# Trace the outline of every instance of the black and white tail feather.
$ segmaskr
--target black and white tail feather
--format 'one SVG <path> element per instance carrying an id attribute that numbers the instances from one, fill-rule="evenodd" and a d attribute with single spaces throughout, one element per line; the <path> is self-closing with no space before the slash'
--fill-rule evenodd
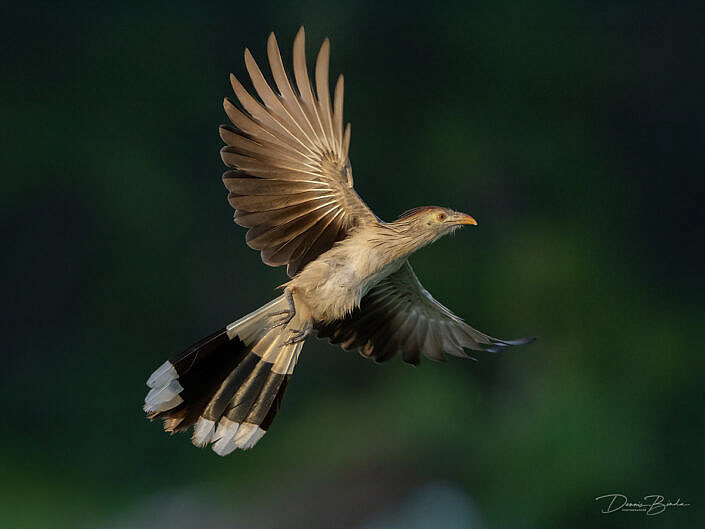
<path id="1" fill-rule="evenodd" d="M 272 325 L 273 317 L 287 313 L 288 305 L 285 295 L 280 297 L 200 341 L 164 363 L 148 378 L 147 385 L 150 389 L 145 399 L 144 410 L 150 419 L 162 418 L 166 432 L 179 432 L 194 427 L 192 439 L 195 446 L 203 447 L 210 443 L 217 454 L 224 456 L 239 448 L 244 450 L 253 447 L 265 434 L 278 411 L 288 380 L 292 373 L 304 341 L 292 342 L 288 337 L 297 323 L 294 319 L 286 325 Z"/>

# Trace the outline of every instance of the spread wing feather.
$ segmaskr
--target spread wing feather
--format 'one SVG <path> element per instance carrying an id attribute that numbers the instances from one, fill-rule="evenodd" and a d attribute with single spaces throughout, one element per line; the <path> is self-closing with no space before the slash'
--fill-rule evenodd
<path id="1" fill-rule="evenodd" d="M 287 272 L 292 276 L 346 235 L 352 227 L 367 223 L 376 222 L 376 218 L 353 189 L 352 173 L 348 155 L 350 136 L 350 125 L 343 129 L 343 79 L 341 74 L 336 83 L 332 107 L 328 82 L 330 49 L 329 40 L 325 40 L 317 57 L 315 71 L 315 93 L 306 66 L 304 29 L 300 28 L 294 42 L 293 56 L 295 88 L 286 73 L 275 37 L 271 33 L 267 45 L 267 53 L 276 91 L 267 81 L 249 50 L 245 50 L 245 64 L 258 99 L 249 93 L 235 76 L 231 76 L 231 83 L 242 110 L 227 98 L 224 103 L 225 111 L 235 127 L 221 125 L 220 134 L 226 145 L 221 151 L 222 160 L 232 169 L 224 173 L 223 180 L 229 192 L 229 202 L 235 210 L 235 222 L 249 229 L 246 238 L 248 246 L 261 251 L 263 262 L 273 266 L 288 265 Z"/>
<path id="2" fill-rule="evenodd" d="M 445 353 L 466 358 L 465 349 L 493 352 L 498 352 L 508 347 L 532 342 L 534 338 L 526 338 L 515 340 L 503 340 L 494 338 L 474 329 L 436 300 L 424 289 L 407 261 L 398 271 L 381 281 L 362 299 L 360 307 L 345 319 L 325 324 L 318 324 L 316 328 L 319 337 L 329 339 L 331 343 L 338 344 L 345 350 L 358 349 L 362 355 L 383 363 L 399 352 L 405 361 L 414 364 L 419 364 L 421 354 L 435 361 L 445 361 Z"/>

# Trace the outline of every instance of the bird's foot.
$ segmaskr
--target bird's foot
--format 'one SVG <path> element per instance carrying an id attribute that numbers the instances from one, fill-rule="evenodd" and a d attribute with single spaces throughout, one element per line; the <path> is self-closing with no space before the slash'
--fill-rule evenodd
<path id="1" fill-rule="evenodd" d="M 305 341 L 306 339 L 311 333 L 310 329 L 298 330 L 300 329 L 290 329 L 291 336 L 282 344 L 285 345 L 292 345 L 301 342 Z"/>
<path id="2" fill-rule="evenodd" d="M 266 331 L 274 329 L 278 327 L 286 326 L 293 318 L 295 314 L 295 312 L 288 310 L 278 312 L 274 313 L 269 316 L 271 323 L 266 327 Z"/>
<path id="3" fill-rule="evenodd" d="M 274 319 L 273 323 L 266 328 L 267 331 L 279 327 L 288 325 L 291 320 L 293 319 L 296 314 L 296 310 L 293 295 L 290 289 L 285 289 L 284 295 L 288 305 L 288 309 L 271 314 L 269 318 Z"/>

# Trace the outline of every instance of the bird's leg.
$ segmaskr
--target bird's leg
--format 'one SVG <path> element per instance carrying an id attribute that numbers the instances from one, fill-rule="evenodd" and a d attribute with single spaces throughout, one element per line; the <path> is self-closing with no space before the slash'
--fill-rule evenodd
<path id="1" fill-rule="evenodd" d="M 285 326 L 292 320 L 296 313 L 294 301 L 292 292 L 288 288 L 284 290 L 284 295 L 289 307 L 288 310 L 277 312 L 270 315 L 270 318 L 275 320 L 273 324 L 267 327 L 267 331 L 281 326 Z"/>
<path id="2" fill-rule="evenodd" d="M 266 328 L 269 330 L 279 327 L 288 325 L 297 313 L 292 288 L 285 288 L 284 295 L 288 305 L 288 310 L 277 312 L 269 316 L 274 319 L 274 323 Z M 302 329 L 289 329 L 290 337 L 281 345 L 292 345 L 304 341 L 311 333 L 311 326 L 308 322 L 302 325 Z M 303 314 L 306 314 L 306 310 L 304 310 Z"/>

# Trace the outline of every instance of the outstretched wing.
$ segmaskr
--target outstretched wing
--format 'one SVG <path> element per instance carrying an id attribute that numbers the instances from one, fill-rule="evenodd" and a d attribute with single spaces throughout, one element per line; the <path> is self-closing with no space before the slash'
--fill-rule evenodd
<path id="1" fill-rule="evenodd" d="M 514 340 L 502 340 L 491 337 L 471 327 L 432 297 L 423 287 L 407 261 L 398 271 L 381 281 L 362 299 L 360 307 L 347 318 L 327 324 L 321 324 L 316 327 L 319 337 L 329 339 L 331 343 L 338 344 L 345 350 L 359 349 L 362 355 L 383 363 L 400 351 L 405 362 L 419 364 L 420 354 L 437 361 L 445 361 L 444 353 L 467 358 L 464 349 L 496 352 L 511 346 L 524 344 L 533 341 L 533 337 Z"/>
<path id="2" fill-rule="evenodd" d="M 249 228 L 245 239 L 249 246 L 260 251 L 264 263 L 273 266 L 288 265 L 287 272 L 291 277 L 348 233 L 351 227 L 377 220 L 354 190 L 351 167 L 348 157 L 350 138 L 350 124 L 343 130 L 343 76 L 339 77 L 335 88 L 334 105 L 331 109 L 328 75 L 330 47 L 328 39 L 324 41 L 316 60 L 314 96 L 306 65 L 304 31 L 302 27 L 295 38 L 293 56 L 296 92 L 285 71 L 274 33 L 268 39 L 268 57 L 277 92 L 268 84 L 249 50 L 244 51 L 246 67 L 260 102 L 248 92 L 232 74 L 231 83 L 243 111 L 227 98 L 224 103 L 225 110 L 235 127 L 220 126 L 221 137 L 227 145 L 221 149 L 222 160 L 232 169 L 224 173 L 223 180 L 229 192 L 229 202 L 236 211 L 234 219 L 237 224 Z"/>

